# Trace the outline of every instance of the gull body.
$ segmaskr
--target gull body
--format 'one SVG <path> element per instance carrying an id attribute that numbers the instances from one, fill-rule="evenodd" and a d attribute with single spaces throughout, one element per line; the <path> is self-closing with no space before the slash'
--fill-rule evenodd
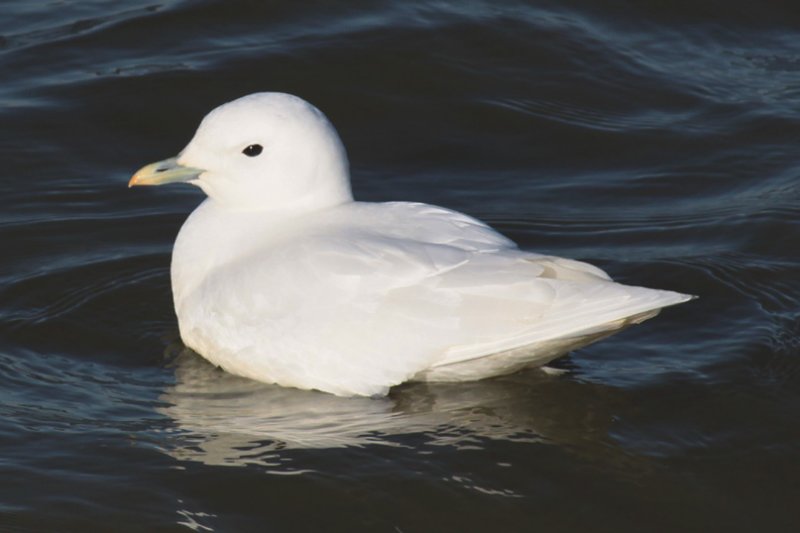
<path id="1" fill-rule="evenodd" d="M 408 202 L 370 203 L 353 201 L 346 153 L 333 126 L 317 108 L 297 97 L 281 93 L 256 93 L 219 106 L 204 118 L 192 140 L 178 157 L 148 165 L 134 175 L 129 185 L 152 185 L 180 181 L 199 186 L 208 196 L 182 226 L 173 249 L 171 276 L 175 308 L 183 343 L 228 372 L 268 383 L 345 395 L 384 395 L 392 386 L 411 380 L 450 381 L 474 380 L 513 372 L 524 367 L 542 365 L 567 352 L 658 314 L 659 309 L 692 299 L 681 293 L 615 284 L 604 271 L 586 263 L 519 250 L 515 244 L 475 218 L 440 207 Z"/>

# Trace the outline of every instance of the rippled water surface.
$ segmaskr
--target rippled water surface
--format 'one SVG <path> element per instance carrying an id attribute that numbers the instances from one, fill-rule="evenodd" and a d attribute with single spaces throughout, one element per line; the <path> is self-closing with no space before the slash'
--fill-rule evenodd
<path id="1" fill-rule="evenodd" d="M 0 365 L 0 531 L 604 531 L 797 531 L 800 466 L 800 250 L 800 13 L 792 3 L 679 2 L 307 2 L 104 0 L 73 2 L 7 0 L 0 8 Z M 181 150 L 208 109 L 259 89 L 293 92 L 318 105 L 337 126 L 350 154 L 355 194 L 363 200 L 418 200 L 451 207 L 484 219 L 526 248 L 595 262 L 621 281 L 697 294 L 700 299 L 558 361 L 560 376 L 533 370 L 473 384 L 402 386 L 385 399 L 349 399 L 258 384 L 222 373 L 180 345 L 168 278 L 171 247 L 180 224 L 203 196 L 193 188 L 126 189 L 132 170 Z"/>

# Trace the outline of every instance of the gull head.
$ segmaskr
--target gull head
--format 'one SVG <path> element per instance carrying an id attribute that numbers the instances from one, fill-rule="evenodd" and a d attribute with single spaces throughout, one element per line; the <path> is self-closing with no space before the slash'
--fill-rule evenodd
<path id="1" fill-rule="evenodd" d="M 147 165 L 135 173 L 128 186 L 155 185 L 176 182 L 185 182 L 199 187 L 214 201 L 223 207 L 239 210 L 271 210 L 316 209 L 340 204 L 352 200 L 347 157 L 336 130 L 321 111 L 301 98 L 283 93 L 268 92 L 252 94 L 219 106 L 206 115 L 189 144 L 175 157 Z"/>

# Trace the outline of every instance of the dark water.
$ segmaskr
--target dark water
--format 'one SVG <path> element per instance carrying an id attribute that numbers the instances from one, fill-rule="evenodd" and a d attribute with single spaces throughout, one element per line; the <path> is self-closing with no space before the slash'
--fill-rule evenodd
<path id="1" fill-rule="evenodd" d="M 0 5 L 0 399 L 0 531 L 321 531 L 797 531 L 800 523 L 800 250 L 800 11 L 791 4 L 711 1 L 579 2 L 307 2 L 104 0 L 76 2 L 7 0 Z M 411 199 L 446 205 L 485 219 L 527 248 L 592 261 L 622 281 L 698 294 L 701 299 L 559 361 L 562 377 L 532 371 L 476 384 L 404 386 L 383 400 L 350 399 L 267 386 L 225 375 L 181 348 L 171 304 L 168 270 L 172 242 L 184 218 L 202 198 L 194 188 L 125 189 L 132 170 L 182 149 L 202 116 L 217 104 L 257 90 L 286 90 L 314 102 L 335 122 L 351 155 L 355 193 L 363 200 Z"/>

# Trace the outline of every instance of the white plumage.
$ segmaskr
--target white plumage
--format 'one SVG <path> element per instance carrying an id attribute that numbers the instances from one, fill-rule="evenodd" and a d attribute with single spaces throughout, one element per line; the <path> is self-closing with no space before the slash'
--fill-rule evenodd
<path id="1" fill-rule="evenodd" d="M 143 167 L 131 180 L 131 185 L 152 185 L 181 180 L 200 186 L 210 196 L 191 215 L 181 229 L 173 250 L 172 283 L 182 341 L 213 363 L 232 373 L 265 382 L 344 395 L 378 395 L 407 380 L 455 381 L 480 379 L 546 363 L 561 355 L 654 315 L 662 308 L 689 300 L 690 295 L 615 284 L 601 269 L 577 261 L 521 251 L 512 242 L 472 217 L 438 207 L 416 203 L 362 203 L 351 199 L 347 158 L 336 131 L 320 111 L 297 97 L 279 93 L 257 93 L 213 109 L 179 157 Z"/>

